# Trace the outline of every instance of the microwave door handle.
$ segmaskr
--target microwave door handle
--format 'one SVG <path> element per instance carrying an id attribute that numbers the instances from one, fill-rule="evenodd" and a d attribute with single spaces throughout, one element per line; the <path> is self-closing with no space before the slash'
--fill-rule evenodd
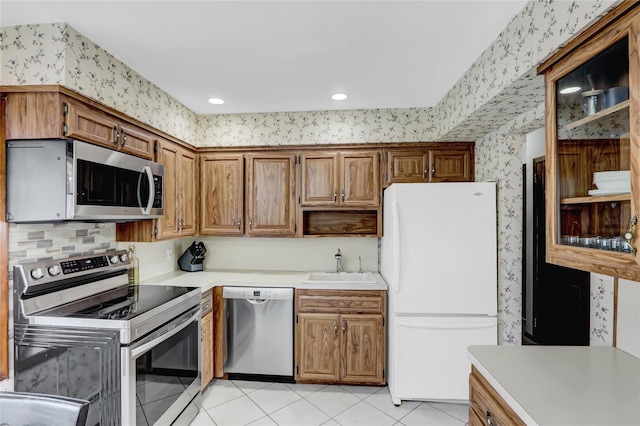
<path id="1" fill-rule="evenodd" d="M 143 172 L 147 175 L 149 187 L 149 199 L 148 197 L 146 208 L 143 209 L 142 214 L 149 215 L 151 211 L 153 204 L 155 191 L 154 188 L 154 184 L 153 175 L 150 166 L 143 166 Z M 141 193 L 140 195 L 141 183 L 140 179 L 138 187 L 138 203 L 142 206 Z"/>

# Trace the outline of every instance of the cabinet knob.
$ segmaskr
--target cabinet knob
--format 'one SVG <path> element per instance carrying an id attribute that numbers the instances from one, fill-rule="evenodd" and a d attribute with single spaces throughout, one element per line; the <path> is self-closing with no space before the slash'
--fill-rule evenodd
<path id="1" fill-rule="evenodd" d="M 624 236 L 628 244 L 628 246 L 634 256 L 636 255 L 636 249 L 632 243 L 633 243 L 634 237 L 634 230 L 637 223 L 637 216 L 635 215 L 631 218 L 628 229 L 625 233 Z"/>
<path id="2" fill-rule="evenodd" d="M 250 217 L 249 220 L 249 228 L 251 231 L 252 227 L 252 217 Z"/>
<path id="3" fill-rule="evenodd" d="M 346 323 L 344 319 L 342 321 L 342 331 L 345 332 L 346 332 Z"/>
<path id="4" fill-rule="evenodd" d="M 434 163 L 431 168 L 432 177 L 433 176 L 435 176 L 436 172 L 436 168 Z"/>
<path id="5" fill-rule="evenodd" d="M 113 144 L 117 146 L 120 135 L 118 131 L 118 129 L 116 125 L 115 124 L 113 129 L 114 133 L 114 139 Z"/>
<path id="6" fill-rule="evenodd" d="M 238 219 L 237 224 L 238 230 L 241 230 L 242 222 L 242 220 L 240 219 Z"/>
<path id="7" fill-rule="evenodd" d="M 427 176 L 428 170 L 426 164 L 423 168 L 423 178 L 426 178 Z"/>
<path id="8" fill-rule="evenodd" d="M 341 199 L 343 203 L 345 200 L 345 193 L 344 188 L 341 192 Z"/>
<path id="9" fill-rule="evenodd" d="M 334 202 L 338 201 L 337 200 L 337 190 L 334 190 Z"/>
<path id="10" fill-rule="evenodd" d="M 337 320 L 335 320 L 333 321 L 334 325 L 334 336 L 338 335 L 337 334 L 338 327 L 337 322 Z"/>
<path id="11" fill-rule="evenodd" d="M 124 130 L 122 132 L 122 137 L 121 148 L 125 147 L 126 141 L 127 136 Z"/>

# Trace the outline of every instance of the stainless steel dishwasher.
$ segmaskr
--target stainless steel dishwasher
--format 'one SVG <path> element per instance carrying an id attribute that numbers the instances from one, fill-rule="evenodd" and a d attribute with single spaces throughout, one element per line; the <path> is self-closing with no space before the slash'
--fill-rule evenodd
<path id="1" fill-rule="evenodd" d="M 225 309 L 227 348 L 224 371 L 230 379 L 246 379 L 280 381 L 293 381 L 294 322 L 293 311 L 293 288 L 228 287 L 223 287 L 223 296 Z"/>

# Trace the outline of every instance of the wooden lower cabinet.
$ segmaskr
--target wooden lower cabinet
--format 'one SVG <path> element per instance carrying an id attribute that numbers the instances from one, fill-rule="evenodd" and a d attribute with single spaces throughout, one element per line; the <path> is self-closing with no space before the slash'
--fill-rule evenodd
<path id="1" fill-rule="evenodd" d="M 202 295 L 202 300 L 201 304 L 202 308 L 201 333 L 202 331 L 201 342 L 201 388 L 203 389 L 210 383 L 214 376 L 214 341 L 213 336 L 214 332 L 214 328 L 212 304 L 212 291 L 210 290 Z"/>
<path id="2" fill-rule="evenodd" d="M 384 291 L 374 291 L 296 290 L 296 380 L 302 382 L 368 384 L 384 384 L 385 348 L 385 310 L 386 296 Z"/>
<path id="3" fill-rule="evenodd" d="M 469 397 L 470 401 L 469 416 L 469 425 L 473 426 L 492 425 L 490 426 L 511 425 L 526 425 L 478 371 L 475 367 L 472 366 L 472 372 L 469 377 L 469 388 L 470 392 Z"/>

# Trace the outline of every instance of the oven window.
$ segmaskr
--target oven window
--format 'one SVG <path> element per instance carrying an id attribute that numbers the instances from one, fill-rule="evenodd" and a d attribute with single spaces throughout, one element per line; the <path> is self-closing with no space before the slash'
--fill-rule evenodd
<path id="1" fill-rule="evenodd" d="M 148 181 L 144 173 L 78 159 L 77 164 L 77 186 L 78 190 L 77 199 L 78 205 L 137 207 L 146 206 L 146 202 L 149 198 L 150 189 Z M 138 195 L 138 188 L 141 189 Z"/>
<path id="2" fill-rule="evenodd" d="M 200 388 L 199 365 L 199 357 L 200 349 L 198 320 L 193 322 L 179 333 L 151 349 L 136 360 L 136 425 L 152 425 L 164 414 L 181 403 L 177 400 L 184 394 Z"/>

